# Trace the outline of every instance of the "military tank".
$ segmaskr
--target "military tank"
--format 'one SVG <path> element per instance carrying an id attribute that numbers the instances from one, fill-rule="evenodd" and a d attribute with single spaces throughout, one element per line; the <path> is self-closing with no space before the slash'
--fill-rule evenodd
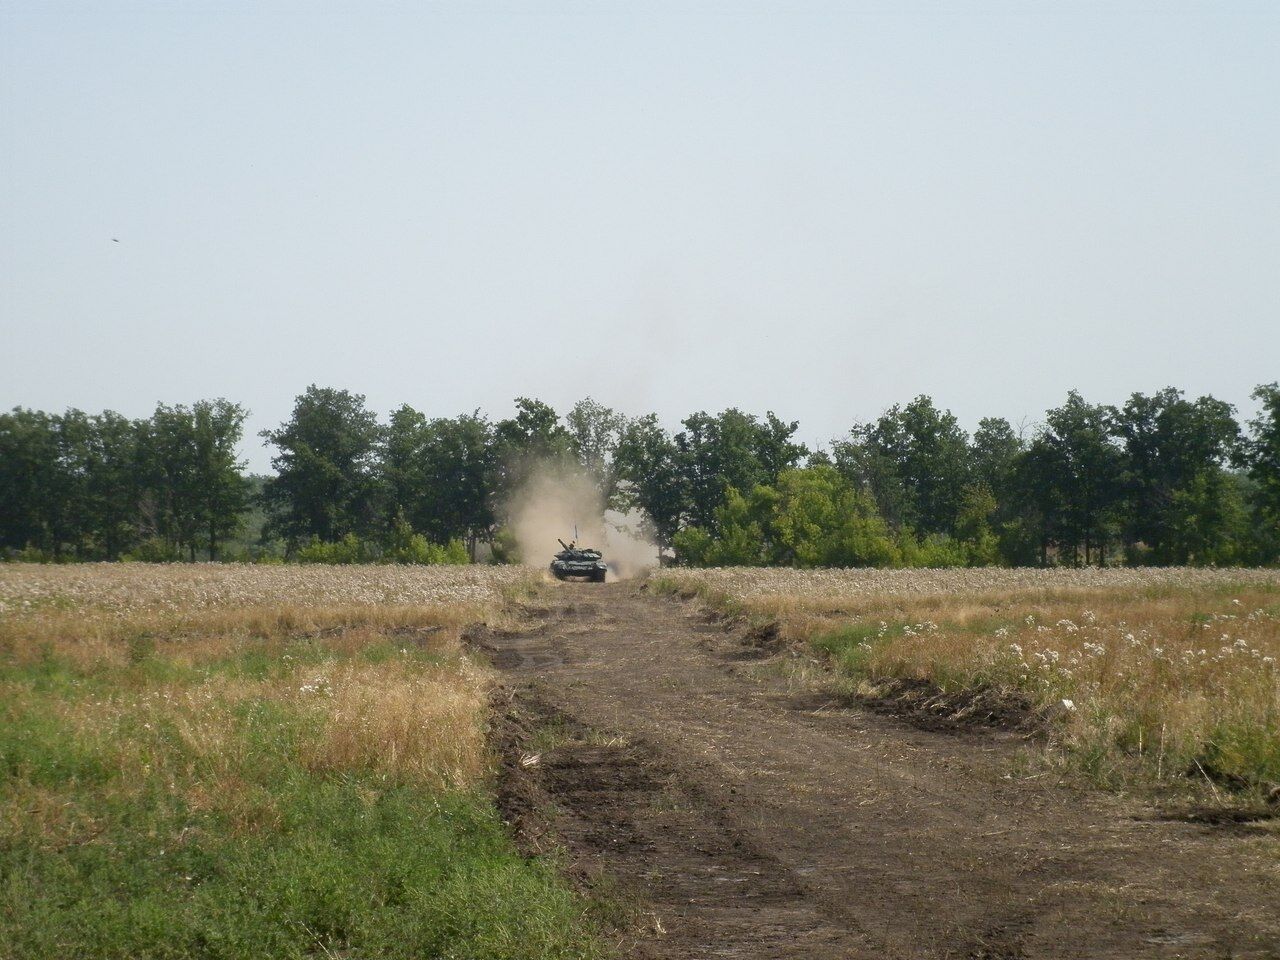
<path id="1" fill-rule="evenodd" d="M 590 548 L 578 547 L 575 540 L 568 544 L 558 539 L 562 550 L 556 554 L 550 565 L 550 571 L 558 580 L 586 579 L 592 582 L 604 583 L 608 569 L 600 551 Z"/>

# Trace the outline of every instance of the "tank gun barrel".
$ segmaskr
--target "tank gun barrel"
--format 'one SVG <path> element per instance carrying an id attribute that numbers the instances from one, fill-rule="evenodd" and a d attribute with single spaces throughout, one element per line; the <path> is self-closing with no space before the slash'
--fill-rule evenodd
<path id="1" fill-rule="evenodd" d="M 565 550 L 569 550 L 571 548 L 561 539 L 557 537 L 557 540 Z"/>

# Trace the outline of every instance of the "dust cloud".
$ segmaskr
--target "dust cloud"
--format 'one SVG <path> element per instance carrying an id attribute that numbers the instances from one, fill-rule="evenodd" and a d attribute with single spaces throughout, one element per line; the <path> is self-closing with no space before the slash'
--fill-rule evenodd
<path id="1" fill-rule="evenodd" d="M 609 568 L 608 579 L 630 579 L 657 565 L 658 548 L 639 534 L 640 517 L 606 509 L 601 494 L 589 475 L 576 468 L 553 464 L 540 464 L 533 469 L 528 480 L 508 505 L 510 524 L 523 564 L 543 568 L 561 548 L 556 538 L 569 542 L 574 539 L 576 527 L 578 545 L 600 549 Z"/>

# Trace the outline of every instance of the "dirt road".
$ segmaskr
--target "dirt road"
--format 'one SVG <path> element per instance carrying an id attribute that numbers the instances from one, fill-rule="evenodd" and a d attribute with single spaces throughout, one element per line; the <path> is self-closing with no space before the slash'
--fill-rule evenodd
<path id="1" fill-rule="evenodd" d="M 1280 957 L 1280 833 L 1269 823 L 1215 825 L 1169 821 L 1122 798 L 1011 775 L 1018 746 L 1013 735 L 990 731 L 936 732 L 797 689 L 777 666 L 777 653 L 751 646 L 689 605 L 621 584 L 552 587 L 538 627 L 520 634 L 480 638 L 515 693 L 508 720 L 509 752 L 525 761 L 505 802 L 530 843 L 561 843 L 584 871 L 606 877 L 645 905 L 646 923 L 623 955 L 659 958 L 927 958 Z"/>

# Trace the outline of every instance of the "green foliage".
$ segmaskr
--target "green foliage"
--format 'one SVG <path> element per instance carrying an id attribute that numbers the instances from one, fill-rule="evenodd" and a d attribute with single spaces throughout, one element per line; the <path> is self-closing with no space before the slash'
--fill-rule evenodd
<path id="1" fill-rule="evenodd" d="M 555 410 L 545 403 L 525 397 L 516 399 L 516 416 L 498 422 L 494 428 L 493 455 L 494 472 L 490 488 L 491 503 L 504 507 L 526 483 L 534 470 L 541 465 L 567 465 L 573 463 L 572 439 Z"/>
<path id="2" fill-rule="evenodd" d="M 887 524 L 880 518 L 869 495 L 859 492 L 832 466 L 820 465 L 806 468 L 783 470 L 775 487 L 759 485 L 746 497 L 731 487 L 714 517 L 716 534 L 693 525 L 678 533 L 673 541 L 680 561 L 691 565 L 712 566 L 780 564 L 801 567 L 830 566 L 884 566 L 896 564 L 901 557 Z"/>
<path id="3" fill-rule="evenodd" d="M 1280 381 L 1258 386 L 1251 396 L 1262 405 L 1258 416 L 1249 422 L 1250 434 L 1243 447 L 1241 460 L 1247 468 L 1254 492 L 1254 514 L 1252 551 L 1259 561 L 1270 563 L 1280 561 Z"/>
<path id="4" fill-rule="evenodd" d="M 1065 404 L 1046 413 L 1046 423 L 1018 463 L 1016 484 L 1020 495 L 1041 529 L 1042 560 L 1047 560 L 1047 547 L 1052 542 L 1061 560 L 1076 565 L 1105 561 L 1109 545 L 1116 539 L 1121 489 L 1122 451 L 1114 441 L 1112 430 L 1114 409 L 1086 403 L 1078 392 L 1071 391 Z"/>
<path id="5" fill-rule="evenodd" d="M 624 416 L 588 397 L 575 404 L 564 418 L 569 440 L 569 448 L 578 465 L 593 481 L 600 495 L 601 502 L 608 504 L 614 501 L 617 494 L 618 476 L 616 456 L 621 439 L 628 425 Z"/>
<path id="6" fill-rule="evenodd" d="M 416 533 L 403 521 L 398 521 L 381 557 L 382 562 L 405 564 L 430 565 L 464 565 L 470 562 L 470 556 L 463 542 L 456 538 L 443 545 L 430 542 L 423 534 Z"/>
<path id="7" fill-rule="evenodd" d="M 756 487 L 749 499 L 731 486 L 726 493 L 725 500 L 715 511 L 716 528 L 718 533 L 711 542 L 707 562 L 714 566 L 763 565 L 769 562 L 770 543 L 765 531 L 772 517 L 767 503 L 772 497 L 772 491 L 766 487 Z"/>
<path id="8" fill-rule="evenodd" d="M 857 486 L 871 491 L 884 516 L 896 527 L 909 527 L 927 534 L 953 534 L 962 491 L 971 480 L 969 440 L 951 411 L 939 411 L 928 396 L 919 396 L 904 407 L 894 406 L 873 424 L 855 426 L 848 440 L 837 442 L 834 448 L 836 463 Z"/>
<path id="9" fill-rule="evenodd" d="M 393 412 L 382 450 L 381 471 L 384 498 L 383 515 L 406 518 L 413 527 L 435 542 L 463 539 L 472 549 L 479 540 L 490 535 L 495 522 L 491 492 L 496 472 L 494 429 L 480 413 L 431 420 L 406 405 Z"/>
<path id="10" fill-rule="evenodd" d="M 913 536 L 909 530 L 904 530 L 899 537 L 900 559 L 898 565 L 907 567 L 930 568 L 963 567 L 975 565 L 971 551 L 965 543 L 939 534 L 932 534 L 920 539 Z"/>
<path id="11" fill-rule="evenodd" d="M 983 481 L 968 485 L 962 493 L 956 526 L 956 539 L 962 544 L 967 566 L 985 566 L 1000 563 L 1000 543 L 992 527 L 999 510 L 999 504 L 990 486 Z"/>
<path id="12" fill-rule="evenodd" d="M 763 420 L 733 408 L 714 416 L 699 411 L 682 421 L 684 429 L 674 437 L 676 469 L 680 477 L 679 488 L 685 500 L 683 506 L 687 522 L 714 532 L 718 530 L 717 510 L 725 502 L 728 489 L 747 491 L 776 483 L 781 472 L 797 464 L 805 455 L 806 449 L 792 439 L 798 427 L 797 423 L 784 423 L 770 411 Z"/>
<path id="13" fill-rule="evenodd" d="M 404 521 L 399 521 L 384 545 L 362 540 L 353 533 L 348 533 L 339 541 L 328 543 L 315 539 L 296 551 L 296 561 L 303 563 L 338 565 L 369 563 L 384 563 L 430 565 L 465 565 L 471 561 L 466 547 L 461 540 L 455 539 L 443 545 L 432 543 L 422 535 L 414 532 Z"/>
<path id="14" fill-rule="evenodd" d="M 826 654 L 837 668 L 847 675 L 860 679 L 875 677 L 870 665 L 871 659 L 877 648 L 882 646 L 890 640 L 902 634 L 905 624 L 889 624 L 851 623 L 832 631 L 814 636 L 810 641 L 816 649 Z"/>
<path id="15" fill-rule="evenodd" d="M 891 533 L 869 494 L 857 489 L 835 467 L 820 465 L 802 469 L 787 470 L 779 478 L 772 526 L 777 536 L 777 556 L 789 565 L 803 567 L 832 566 L 893 566 L 900 558 Z"/>
<path id="16" fill-rule="evenodd" d="M 519 564 L 522 559 L 514 532 L 508 528 L 504 528 L 497 531 L 491 540 L 491 559 L 494 564 Z"/>
<path id="17" fill-rule="evenodd" d="M 1114 418 L 1113 429 L 1125 447 L 1121 480 L 1126 542 L 1141 545 L 1144 557 L 1153 563 L 1229 562 L 1244 520 L 1237 486 L 1222 469 L 1237 449 L 1240 434 L 1230 405 L 1206 396 L 1189 402 L 1178 389 L 1168 388 L 1153 396 L 1134 394 Z"/>
<path id="18" fill-rule="evenodd" d="M 295 555 L 298 562 L 319 564 L 342 565 L 372 562 L 375 558 L 368 545 L 353 533 L 348 533 L 336 542 L 325 542 L 315 538 L 297 550 Z"/>
<path id="19" fill-rule="evenodd" d="M 674 534 L 671 544 L 679 561 L 685 565 L 697 567 L 706 567 L 715 565 L 710 561 L 713 539 L 710 533 L 697 526 L 688 526 Z"/>
<path id="20" fill-rule="evenodd" d="M 152 536 L 140 541 L 129 551 L 121 555 L 120 560 L 135 562 L 160 563 L 181 561 L 184 557 L 179 547 L 162 537 Z"/>
<path id="21" fill-rule="evenodd" d="M 1197 759 L 1202 769 L 1212 772 L 1214 776 L 1229 783 L 1280 784 L 1280 739 L 1274 727 L 1270 729 L 1254 724 L 1222 722 L 1204 744 L 1203 755 Z"/>
<path id="22" fill-rule="evenodd" d="M 248 502 L 248 485 L 235 454 L 248 411 L 224 400 L 198 402 L 191 407 L 159 405 L 142 437 L 141 446 L 150 490 L 155 491 L 158 501 L 156 533 L 180 549 L 187 548 L 189 559 L 195 559 L 197 549 L 206 549 L 209 560 L 216 558 L 219 545 L 235 533 Z"/>
<path id="23" fill-rule="evenodd" d="M 1005 419 L 988 417 L 980 420 L 978 428 L 973 435 L 970 455 L 972 484 L 985 485 L 1000 505 L 1010 500 L 1017 462 L 1026 447 Z"/>
<path id="24" fill-rule="evenodd" d="M 619 506 L 623 509 L 638 509 L 645 519 L 645 531 L 660 547 L 673 546 L 685 511 L 688 497 L 679 449 L 674 441 L 658 423 L 656 415 L 650 414 L 627 423 L 621 434 L 615 458 L 616 474 L 620 489 Z"/>
<path id="25" fill-rule="evenodd" d="M 91 417 L 75 409 L 57 416 L 19 409 L 0 415 L 0 547 L 16 551 L 31 548 L 54 559 L 118 559 L 124 555 L 153 554 L 174 557 L 217 556 L 222 543 L 236 530 L 247 502 L 247 486 L 235 453 L 247 412 L 236 404 L 218 400 L 199 402 L 191 407 L 159 405 L 150 420 L 131 421 L 109 411 Z"/>
<path id="26" fill-rule="evenodd" d="M 349 534 L 366 535 L 373 532 L 376 502 L 378 450 L 383 434 L 375 415 L 364 407 L 364 397 L 344 390 L 311 386 L 297 399 L 291 419 L 274 431 L 263 431 L 262 436 L 279 450 L 271 462 L 277 473 L 267 481 L 263 497 L 273 512 L 272 526 L 292 547 L 315 539 L 327 543 L 339 542 Z"/>

